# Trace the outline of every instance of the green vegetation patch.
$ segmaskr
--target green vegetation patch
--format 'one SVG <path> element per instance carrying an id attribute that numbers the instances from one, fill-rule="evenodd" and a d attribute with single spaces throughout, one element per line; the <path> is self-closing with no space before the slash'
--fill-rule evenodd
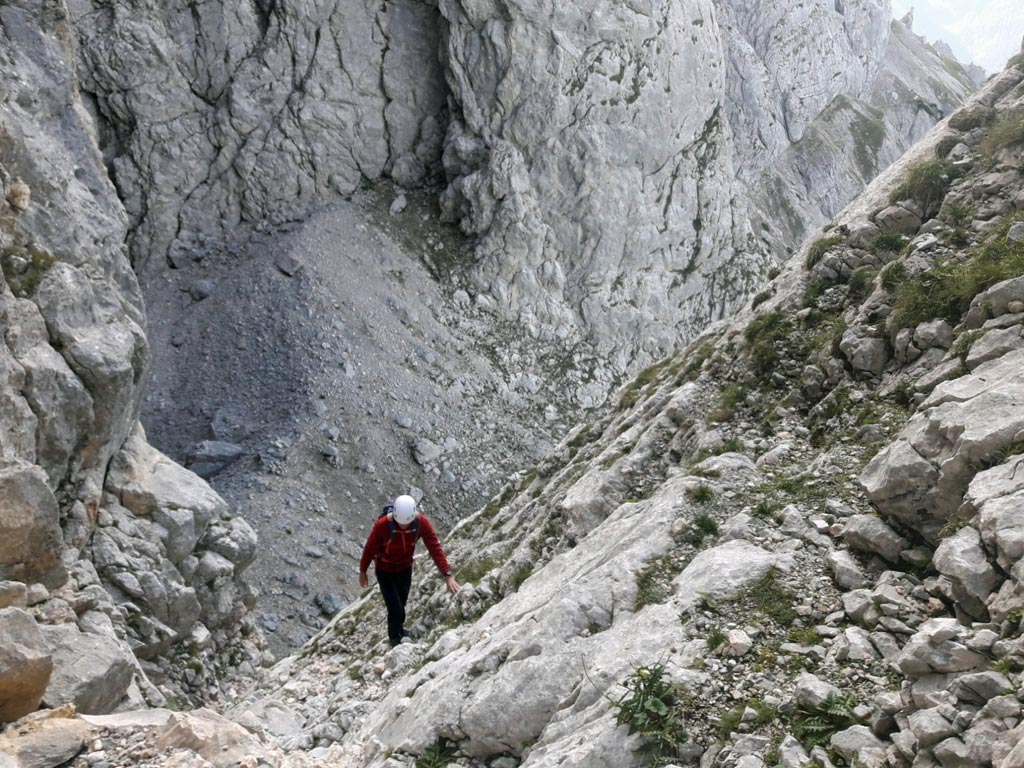
<path id="1" fill-rule="evenodd" d="M 902 200 L 911 199 L 919 203 L 928 212 L 937 210 L 953 181 L 958 177 L 959 171 L 950 163 L 943 160 L 934 159 L 920 162 L 910 167 L 903 182 L 890 196 L 890 203 L 896 203 Z"/>
<path id="2" fill-rule="evenodd" d="M 736 731 L 743 720 L 743 716 L 748 708 L 757 714 L 753 721 L 748 721 L 748 725 L 757 726 L 765 725 L 779 718 L 779 713 L 777 709 L 767 704 L 759 698 L 755 698 L 724 713 L 719 718 L 718 735 L 723 741 L 728 739 L 730 735 Z"/>
<path id="3" fill-rule="evenodd" d="M 795 595 L 782 584 L 778 570 L 772 568 L 738 595 L 733 601 L 763 615 L 783 627 L 790 627 L 797 618 L 793 605 Z"/>
<path id="4" fill-rule="evenodd" d="M 720 422 L 729 420 L 735 413 L 738 407 L 743 404 L 747 396 L 747 390 L 745 386 L 739 383 L 732 383 L 722 389 L 718 402 L 715 408 L 709 415 L 709 420 L 713 422 Z"/>
<path id="5" fill-rule="evenodd" d="M 440 737 L 436 742 L 428 747 L 423 754 L 417 757 L 415 764 L 416 768 L 446 768 L 455 760 L 457 753 L 457 748 L 456 744 Z"/>
<path id="6" fill-rule="evenodd" d="M 956 325 L 977 294 L 1003 280 L 1024 275 L 1024 243 L 1009 241 L 1005 235 L 1009 225 L 1005 223 L 997 232 L 968 258 L 963 260 L 951 259 L 928 271 L 906 280 L 896 290 L 892 324 L 894 328 L 912 327 L 921 322 L 939 318 Z"/>
<path id="7" fill-rule="evenodd" d="M 0 265 L 5 279 L 13 294 L 21 299 L 32 296 L 45 275 L 55 262 L 53 256 L 43 249 L 31 246 L 8 246 L 0 250 Z"/>
<path id="8" fill-rule="evenodd" d="M 980 147 L 983 153 L 990 156 L 1001 150 L 1024 143 L 1024 107 L 1008 111 L 1004 114 L 988 129 Z"/>
<path id="9" fill-rule="evenodd" d="M 744 335 L 750 346 L 751 363 L 755 372 L 760 375 L 767 374 L 774 368 L 780 357 L 780 348 L 789 336 L 796 330 L 792 319 L 780 311 L 773 311 L 760 316 L 751 322 L 744 331 Z"/>
<path id="10" fill-rule="evenodd" d="M 903 235 L 893 232 L 884 232 L 875 237 L 870 244 L 870 250 L 873 254 L 878 255 L 885 253 L 900 253 L 904 248 L 907 241 Z"/>
<path id="11" fill-rule="evenodd" d="M 459 582 L 477 585 L 481 579 L 493 570 L 499 564 L 491 558 L 484 558 L 468 562 L 456 569 L 456 577 Z"/>
<path id="12" fill-rule="evenodd" d="M 827 746 L 833 734 L 857 724 L 859 721 L 853 711 L 856 705 L 851 696 L 837 696 L 833 693 L 821 707 L 799 709 L 795 712 L 792 725 L 792 733 L 808 751 L 817 746 Z"/>
<path id="13" fill-rule="evenodd" d="M 644 738 L 640 751 L 653 759 L 654 765 L 667 765 L 676 759 L 678 749 L 687 739 L 680 707 L 681 700 L 679 688 L 670 681 L 664 664 L 659 663 L 651 665 L 638 667 L 624 683 L 626 691 L 615 704 L 618 710 L 617 721 L 620 725 L 627 725 L 629 734 L 638 734 Z"/>
<path id="14" fill-rule="evenodd" d="M 809 247 L 805 263 L 807 269 L 813 268 L 825 255 L 830 249 L 844 242 L 845 238 L 840 235 L 819 238 Z"/>

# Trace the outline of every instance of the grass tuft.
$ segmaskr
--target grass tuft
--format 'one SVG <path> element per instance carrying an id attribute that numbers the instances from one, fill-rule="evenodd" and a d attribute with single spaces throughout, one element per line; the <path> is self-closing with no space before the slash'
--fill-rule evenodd
<path id="1" fill-rule="evenodd" d="M 807 269 L 813 268 L 825 255 L 830 249 L 844 242 L 845 238 L 837 235 L 818 239 L 810 246 L 806 257 L 805 264 Z"/>
<path id="2" fill-rule="evenodd" d="M 922 161 L 910 167 L 902 184 L 890 195 L 890 202 L 895 203 L 908 199 L 916 201 L 924 208 L 926 215 L 938 209 L 950 186 L 957 176 L 959 171 L 951 164 L 941 159 Z"/>
<path id="3" fill-rule="evenodd" d="M 1024 108 L 1018 108 L 1005 113 L 988 129 L 980 147 L 983 153 L 990 156 L 1002 150 L 1018 144 L 1024 143 Z"/>

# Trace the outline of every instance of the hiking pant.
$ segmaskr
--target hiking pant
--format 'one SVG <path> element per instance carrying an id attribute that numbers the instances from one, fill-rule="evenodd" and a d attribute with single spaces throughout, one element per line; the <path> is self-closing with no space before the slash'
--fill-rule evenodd
<path id="1" fill-rule="evenodd" d="M 405 620 L 405 607 L 411 587 L 412 567 L 399 572 L 388 572 L 376 570 L 376 577 L 388 612 L 388 636 L 392 645 L 398 645 L 403 635 L 403 627 Z"/>

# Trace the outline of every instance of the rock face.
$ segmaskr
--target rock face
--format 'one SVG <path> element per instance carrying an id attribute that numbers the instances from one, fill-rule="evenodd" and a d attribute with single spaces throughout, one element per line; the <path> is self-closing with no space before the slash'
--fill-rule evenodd
<path id="1" fill-rule="evenodd" d="M 889 3 L 879 0 L 842 7 L 818 0 L 794 12 L 786 2 L 747 4 L 721 0 L 656 1 L 639 10 L 609 1 L 597 6 L 510 4 L 501 12 L 478 0 L 446 0 L 437 4 L 393 0 L 372 9 L 350 1 L 330 5 L 233 9 L 216 2 L 193 14 L 180 7 L 143 2 L 129 15 L 96 2 L 75 3 L 70 10 L 81 53 L 78 71 L 131 222 L 135 260 L 148 281 L 168 265 L 185 267 L 238 224 L 281 220 L 332 194 L 352 192 L 361 179 L 388 176 L 402 186 L 417 185 L 444 175 L 443 212 L 479 241 L 470 287 L 482 303 L 551 338 L 588 338 L 618 371 L 637 358 L 663 353 L 742 300 L 790 243 L 832 214 L 974 87 L 960 66 L 946 62 L 898 23 L 891 26 Z M 812 40 L 817 56 L 801 55 Z M 633 341 L 641 327 L 647 341 Z"/>
<path id="2" fill-rule="evenodd" d="M 108 710 L 121 702 L 135 677 L 134 702 L 143 690 L 156 702 L 161 696 L 140 674 L 126 640 L 143 655 L 155 656 L 199 627 L 220 630 L 213 647 L 236 643 L 249 594 L 237 577 L 254 556 L 254 537 L 202 480 L 149 449 L 137 424 L 149 363 L 141 290 L 129 261 L 127 240 L 132 227 L 98 148 L 100 132 L 76 74 L 74 28 L 66 9 L 28 0 L 0 8 L 0 60 L 9 77 L 0 114 L 5 146 L 0 171 L 5 194 L 0 235 L 0 578 L 22 582 L 21 595 L 54 647 L 39 658 L 54 659 L 46 703 L 73 701 L 83 709 Z M 196 577 L 196 562 L 208 552 L 224 553 L 228 568 Z M 101 667 L 87 670 L 81 658 L 93 658 Z M 166 692 L 181 695 L 179 682 L 171 681 Z M 26 680 L 26 699 L 35 690 Z"/>

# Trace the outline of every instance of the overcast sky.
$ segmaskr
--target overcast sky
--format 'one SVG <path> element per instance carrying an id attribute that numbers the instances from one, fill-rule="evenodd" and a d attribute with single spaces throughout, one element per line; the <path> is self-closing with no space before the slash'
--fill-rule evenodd
<path id="1" fill-rule="evenodd" d="M 990 73 L 1001 70 L 1009 57 L 1021 50 L 1021 41 L 1024 34 L 1024 0 L 893 0 L 893 13 L 899 19 L 913 6 L 915 10 L 914 31 L 930 40 L 941 39 L 950 44 L 960 59 L 966 63 L 973 62 L 985 68 Z"/>

